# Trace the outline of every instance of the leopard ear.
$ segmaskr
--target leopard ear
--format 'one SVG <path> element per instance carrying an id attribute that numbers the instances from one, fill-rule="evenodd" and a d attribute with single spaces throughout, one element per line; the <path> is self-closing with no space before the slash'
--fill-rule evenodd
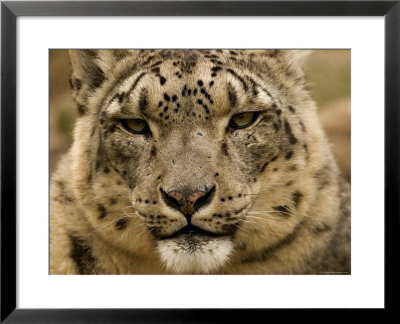
<path id="1" fill-rule="evenodd" d="M 280 68 L 287 73 L 285 74 L 295 80 L 302 80 L 304 77 L 304 72 L 303 68 L 311 52 L 310 50 L 293 50 L 277 50 L 275 56 L 279 63 Z"/>
<path id="2" fill-rule="evenodd" d="M 78 105 L 78 111 L 80 116 L 86 113 L 88 104 L 88 100 L 91 94 L 104 83 L 109 72 L 113 70 L 118 62 L 131 57 L 134 52 L 126 50 L 112 50 L 104 49 L 100 50 L 90 49 L 83 49 L 79 50 L 69 50 L 69 54 L 72 67 L 72 72 L 70 78 L 70 84 L 72 91 L 72 95 Z"/>
<path id="3" fill-rule="evenodd" d="M 306 61 L 309 55 L 311 54 L 311 50 L 299 50 L 273 49 L 269 49 L 265 50 L 262 50 L 263 56 L 265 57 L 278 59 L 280 61 L 285 61 L 286 64 L 293 65 L 301 67 Z"/>
<path id="4" fill-rule="evenodd" d="M 307 59 L 311 52 L 311 50 L 271 49 L 265 50 L 250 50 L 249 53 L 255 53 L 259 60 L 268 64 L 270 69 L 273 65 L 275 69 L 279 70 L 286 71 L 288 75 L 292 75 L 298 79 L 304 77 L 303 67 Z"/>
<path id="5" fill-rule="evenodd" d="M 311 53 L 311 50 L 283 50 L 283 55 L 287 63 L 292 67 L 302 68 L 306 62 L 308 58 Z"/>
<path id="6" fill-rule="evenodd" d="M 69 53 L 72 66 L 71 87 L 74 92 L 79 92 L 81 88 L 85 88 L 92 89 L 100 87 L 105 79 L 105 71 L 100 67 L 99 54 L 99 50 L 69 50 Z"/>

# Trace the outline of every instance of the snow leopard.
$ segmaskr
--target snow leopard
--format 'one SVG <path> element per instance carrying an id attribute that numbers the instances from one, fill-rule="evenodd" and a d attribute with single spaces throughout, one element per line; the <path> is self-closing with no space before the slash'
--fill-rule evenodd
<path id="1" fill-rule="evenodd" d="M 304 68 L 309 52 L 304 50 L 254 49 L 81 49 L 69 51 L 71 66 L 70 86 L 78 113 L 73 135 L 73 143 L 50 179 L 50 274 L 350 274 L 350 185 L 342 178 L 317 115 L 317 108 L 307 83 Z"/>

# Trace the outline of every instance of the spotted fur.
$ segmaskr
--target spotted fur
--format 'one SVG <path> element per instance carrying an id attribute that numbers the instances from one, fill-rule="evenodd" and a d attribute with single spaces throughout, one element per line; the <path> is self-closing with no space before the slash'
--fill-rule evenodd
<path id="1" fill-rule="evenodd" d="M 316 114 L 316 107 L 309 94 L 302 67 L 306 55 L 305 51 L 279 50 L 71 50 L 70 55 L 73 69 L 70 80 L 73 96 L 78 106 L 79 117 L 75 126 L 73 146 L 60 164 L 51 181 L 50 270 L 51 274 L 220 273 L 272 274 L 317 273 L 350 273 L 350 232 L 349 187 L 342 181 Z M 232 126 L 231 119 L 234 115 L 251 111 L 258 118 L 248 127 L 238 129 Z M 133 134 L 123 126 L 126 119 L 146 120 L 148 131 L 142 134 Z"/>

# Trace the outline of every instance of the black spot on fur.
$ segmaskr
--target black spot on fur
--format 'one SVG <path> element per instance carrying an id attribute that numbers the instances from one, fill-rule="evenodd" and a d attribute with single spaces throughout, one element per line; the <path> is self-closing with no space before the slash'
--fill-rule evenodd
<path id="1" fill-rule="evenodd" d="M 247 78 L 249 81 L 251 85 L 252 91 L 253 96 L 257 96 L 259 92 L 257 88 L 259 87 L 259 86 L 254 79 L 249 76 L 247 76 Z"/>
<path id="2" fill-rule="evenodd" d="M 66 188 L 65 187 L 65 186 L 64 182 L 60 181 L 57 181 L 56 184 L 62 189 Z"/>
<path id="3" fill-rule="evenodd" d="M 100 214 L 99 215 L 99 219 L 104 219 L 107 215 L 107 211 L 105 207 L 101 204 L 98 204 L 97 209 L 98 210 Z"/>
<path id="4" fill-rule="evenodd" d="M 91 274 L 95 272 L 96 264 L 96 260 L 93 255 L 92 250 L 88 241 L 74 233 L 69 233 L 69 238 L 71 243 L 71 247 L 70 256 L 74 262 L 77 268 L 79 274 Z"/>
<path id="5" fill-rule="evenodd" d="M 229 157 L 229 154 L 227 144 L 228 143 L 224 142 L 221 144 L 221 149 L 224 155 L 228 157 Z"/>
<path id="6" fill-rule="evenodd" d="M 116 93 L 111 100 L 112 101 L 116 100 L 119 102 L 117 103 L 122 103 L 126 95 L 126 93 L 122 92 L 124 93 Z"/>
<path id="7" fill-rule="evenodd" d="M 302 197 L 303 197 L 303 195 L 300 191 L 296 191 L 292 193 L 292 199 L 296 208 L 297 208 L 300 202 Z"/>
<path id="8" fill-rule="evenodd" d="M 105 172 L 103 173 L 109 173 L 110 171 L 111 170 L 107 167 L 105 167 L 103 171 Z"/>
<path id="9" fill-rule="evenodd" d="M 237 95 L 235 90 L 233 86 L 229 83 L 228 84 L 227 88 L 228 98 L 230 103 L 232 107 L 236 106 L 237 100 Z"/>
<path id="10" fill-rule="evenodd" d="M 69 80 L 71 89 L 74 90 L 78 91 L 80 90 L 82 85 L 82 81 L 81 80 L 77 78 L 71 77 Z"/>
<path id="11" fill-rule="evenodd" d="M 92 71 L 92 76 L 90 80 L 90 87 L 92 88 L 96 88 L 100 87 L 103 82 L 106 78 L 103 71 L 97 66 L 93 66 Z"/>
<path id="12" fill-rule="evenodd" d="M 263 163 L 265 164 L 261 167 L 260 172 L 263 172 L 267 166 L 268 166 L 269 162 L 265 162 L 267 163 Z"/>
<path id="13" fill-rule="evenodd" d="M 154 59 L 154 55 L 151 55 L 146 59 L 147 60 L 142 63 L 143 66 L 147 65 Z"/>
<path id="14" fill-rule="evenodd" d="M 143 89 L 140 95 L 139 102 L 139 108 L 142 112 L 143 111 L 146 109 L 148 103 L 147 96 L 147 90 L 145 89 Z"/>
<path id="15" fill-rule="evenodd" d="M 297 111 L 290 105 L 289 104 L 288 108 L 291 113 L 295 113 Z"/>
<path id="16" fill-rule="evenodd" d="M 150 66 L 153 67 L 160 65 L 162 62 L 162 61 L 158 61 L 154 63 Z"/>
<path id="17" fill-rule="evenodd" d="M 128 224 L 129 219 L 125 217 L 126 218 L 119 219 L 115 224 L 115 229 L 119 231 L 120 230 L 122 230 L 126 228 Z"/>
<path id="18" fill-rule="evenodd" d="M 78 115 L 81 116 L 85 115 L 86 111 L 86 107 L 84 105 L 78 104 Z"/>
<path id="19" fill-rule="evenodd" d="M 161 76 L 160 77 L 160 84 L 163 85 L 166 83 L 167 79 L 165 77 Z"/>
<path id="20" fill-rule="evenodd" d="M 223 69 L 221 68 L 223 67 L 217 66 L 213 67 L 211 69 L 212 72 L 217 72 Z"/>
<path id="21" fill-rule="evenodd" d="M 297 140 L 293 133 L 290 125 L 286 119 L 284 122 L 284 125 L 285 131 L 288 135 L 290 144 L 294 145 L 295 144 L 297 143 Z"/>
<path id="22" fill-rule="evenodd" d="M 291 158 L 293 155 L 293 151 L 288 151 L 290 152 L 286 153 L 285 158 L 287 159 L 291 159 Z"/>
<path id="23" fill-rule="evenodd" d="M 134 90 L 141 79 L 142 78 L 147 74 L 144 72 L 142 72 L 136 79 L 133 83 L 131 87 L 128 92 L 129 95 L 132 91 L 134 91 Z"/>
<path id="24" fill-rule="evenodd" d="M 241 83 L 245 92 L 247 92 L 249 88 L 249 87 L 246 81 L 233 70 L 229 68 L 226 71 L 229 73 Z"/>
<path id="25" fill-rule="evenodd" d="M 288 206 L 286 205 L 281 205 L 277 206 L 273 206 L 272 208 L 276 211 L 282 216 L 286 218 L 290 216 L 290 211 Z"/>
<path id="26" fill-rule="evenodd" d="M 164 98 L 168 103 L 170 101 L 170 97 L 165 93 L 164 94 Z"/>

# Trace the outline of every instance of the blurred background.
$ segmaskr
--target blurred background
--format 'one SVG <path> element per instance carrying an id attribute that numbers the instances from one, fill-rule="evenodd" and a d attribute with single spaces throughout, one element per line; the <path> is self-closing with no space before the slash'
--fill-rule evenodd
<path id="1" fill-rule="evenodd" d="M 343 175 L 350 181 L 351 173 L 351 148 L 350 144 L 351 128 L 351 107 L 350 103 L 351 85 L 351 50 L 314 50 L 309 58 L 305 68 L 307 81 L 309 82 L 313 98 L 317 103 L 322 124 L 332 145 L 332 149 Z M 71 96 L 69 85 L 70 63 L 67 50 L 50 50 L 50 78 L 49 82 L 50 92 L 50 116 L 50 172 L 52 173 L 59 159 L 68 149 L 72 142 L 72 133 L 75 120 L 77 116 L 76 107 Z"/>

